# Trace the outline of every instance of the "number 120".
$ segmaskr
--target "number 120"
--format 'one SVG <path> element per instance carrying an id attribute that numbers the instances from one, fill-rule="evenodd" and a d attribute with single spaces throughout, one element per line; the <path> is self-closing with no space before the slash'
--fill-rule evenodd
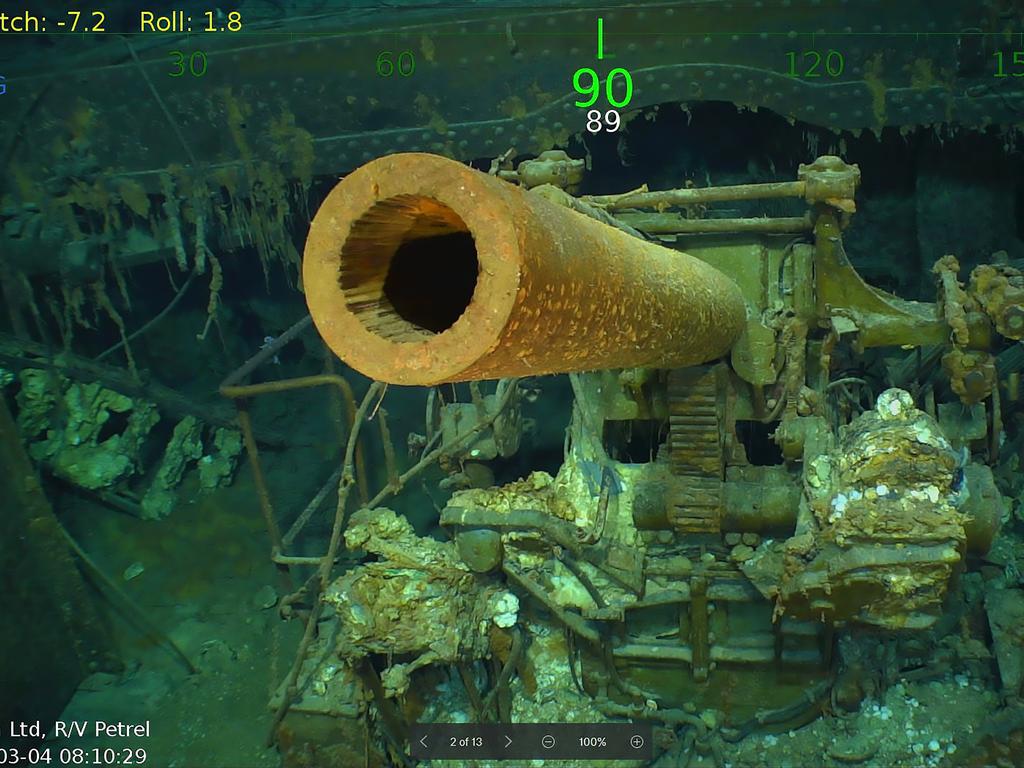
<path id="1" fill-rule="evenodd" d="M 831 78 L 836 78 L 842 75 L 844 68 L 844 57 L 840 52 L 830 49 L 824 57 L 817 50 L 810 50 L 802 52 L 802 58 L 808 62 L 806 69 L 801 73 L 797 68 L 797 52 L 791 51 L 786 54 L 789 61 L 788 76 L 792 77 L 817 78 L 822 76 L 820 69 L 823 59 L 825 74 Z"/>

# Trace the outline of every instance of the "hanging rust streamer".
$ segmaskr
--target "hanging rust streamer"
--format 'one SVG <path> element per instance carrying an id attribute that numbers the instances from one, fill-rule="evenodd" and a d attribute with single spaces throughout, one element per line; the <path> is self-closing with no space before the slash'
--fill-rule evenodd
<path id="1" fill-rule="evenodd" d="M 365 164 L 336 185 L 315 216 L 305 248 L 303 275 L 307 302 L 317 328 L 329 346 L 348 364 L 375 380 L 411 385 L 638 366 L 679 367 L 717 358 L 730 349 L 746 318 L 741 290 L 729 277 L 695 258 L 638 239 L 502 181 L 440 156 L 411 153 L 387 156 Z"/>

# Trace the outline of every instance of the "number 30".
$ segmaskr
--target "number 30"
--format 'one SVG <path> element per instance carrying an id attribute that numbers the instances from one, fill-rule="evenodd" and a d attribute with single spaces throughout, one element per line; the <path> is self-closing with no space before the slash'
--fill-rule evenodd
<path id="1" fill-rule="evenodd" d="M 201 77 L 206 74 L 207 66 L 207 56 L 201 51 L 195 51 L 188 56 L 188 71 L 194 77 Z M 167 73 L 172 77 L 181 77 L 186 73 L 185 56 L 181 51 L 170 51 L 169 55 L 174 59 L 173 64 L 177 69 Z"/>

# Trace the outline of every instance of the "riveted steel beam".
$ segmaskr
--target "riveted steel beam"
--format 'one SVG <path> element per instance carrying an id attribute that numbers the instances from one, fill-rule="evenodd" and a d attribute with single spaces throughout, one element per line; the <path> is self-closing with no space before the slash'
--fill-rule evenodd
<path id="1" fill-rule="evenodd" d="M 69 146 L 102 175 L 128 176 L 157 191 L 159 170 L 195 159 L 213 170 L 244 166 L 255 159 L 279 164 L 290 174 L 338 172 L 393 152 L 427 151 L 461 159 L 498 155 L 512 145 L 521 153 L 534 153 L 563 143 L 584 129 L 586 109 L 577 108 L 571 73 L 586 65 L 605 78 L 613 67 L 629 70 L 634 85 L 628 110 L 671 102 L 725 101 L 743 108 L 765 108 L 790 118 L 840 131 L 951 124 L 971 127 L 1018 124 L 1024 89 L 1011 53 L 1021 45 L 1009 33 L 1022 27 L 1018 10 L 1002 18 L 973 0 L 947 0 L 938 15 L 931 0 L 907 0 L 896 5 L 880 0 L 794 0 L 788 4 L 764 3 L 748 14 L 731 2 L 650 2 L 613 7 L 599 3 L 567 8 L 516 7 L 451 9 L 329 12 L 312 17 L 249 22 L 239 35 L 136 35 L 137 64 L 118 38 L 60 36 L 61 55 L 26 49 L 4 61 L 6 122 L 0 128 L 0 148 L 19 165 L 21 177 L 43 182 L 58 168 L 74 167 Z M 209 62 L 203 78 L 173 77 L 171 50 L 204 52 Z M 385 53 L 392 66 L 406 50 L 415 61 L 415 72 L 380 76 L 375 62 Z M 595 61 L 597 16 L 604 18 L 606 60 Z M 168 111 L 189 146 L 186 152 L 168 121 Z M 167 109 L 149 91 L 147 76 Z"/>

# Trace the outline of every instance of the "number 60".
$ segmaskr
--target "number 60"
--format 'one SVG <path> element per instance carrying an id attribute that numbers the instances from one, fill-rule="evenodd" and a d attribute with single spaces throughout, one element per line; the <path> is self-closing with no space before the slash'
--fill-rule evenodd
<path id="1" fill-rule="evenodd" d="M 382 51 L 378 56 L 376 60 L 376 72 L 379 76 L 387 78 L 392 76 L 396 69 L 395 64 L 391 59 L 392 51 Z M 410 77 L 415 71 L 415 60 L 411 51 L 407 50 L 399 53 L 397 60 L 397 70 L 399 75 L 403 77 Z"/>

